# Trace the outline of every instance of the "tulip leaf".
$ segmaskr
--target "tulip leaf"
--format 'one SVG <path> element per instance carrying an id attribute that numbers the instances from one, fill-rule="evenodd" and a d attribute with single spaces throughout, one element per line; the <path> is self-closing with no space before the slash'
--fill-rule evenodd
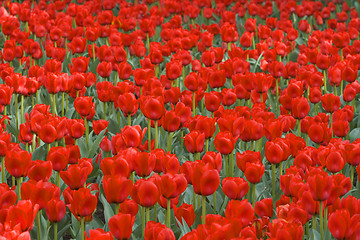
<path id="1" fill-rule="evenodd" d="M 106 129 L 105 129 L 101 131 L 94 142 L 92 144 L 90 147 L 89 152 L 88 150 L 87 158 L 91 158 L 94 157 L 95 154 L 99 147 L 101 140 L 102 140 L 104 135 L 106 131 Z"/>
<path id="2" fill-rule="evenodd" d="M 351 130 L 350 134 L 349 132 L 350 142 L 356 141 L 355 140 L 360 137 L 360 128 L 356 128 L 352 130 Z"/>
<path id="3" fill-rule="evenodd" d="M 110 218 L 114 215 L 114 212 L 111 206 L 107 201 L 103 194 L 100 194 L 100 201 L 102 204 L 104 208 L 104 213 L 105 223 L 104 230 L 107 231 L 108 231 L 108 222 Z"/>
<path id="4" fill-rule="evenodd" d="M 18 137 L 19 133 L 19 131 L 17 127 L 16 128 L 16 123 L 15 119 L 11 119 L 8 121 L 7 128 L 7 129 L 13 136 Z"/>
<path id="5" fill-rule="evenodd" d="M 108 128 L 107 128 L 109 133 L 111 133 L 115 135 L 116 133 L 120 133 L 121 129 L 120 125 L 118 124 L 117 120 L 116 120 L 112 118 L 109 121 Z M 121 119 L 121 122 L 126 121 L 123 119 Z"/>
<path id="6" fill-rule="evenodd" d="M 37 159 L 45 161 L 47 156 L 47 148 L 46 144 L 45 144 L 41 146 L 35 149 L 35 150 L 32 154 L 32 158 L 30 158 L 34 161 L 35 160 L 39 160 Z"/>
<path id="7" fill-rule="evenodd" d="M 318 231 L 311 229 L 310 232 L 310 240 L 320 240 L 321 238 L 320 233 Z"/>
<path id="8" fill-rule="evenodd" d="M 253 68 L 252 72 L 255 73 L 257 68 L 260 64 L 259 64 L 261 60 L 264 53 L 264 51 L 262 51 L 255 63 L 253 67 Z"/>
<path id="9" fill-rule="evenodd" d="M 176 221 L 178 226 L 179 226 L 181 233 L 180 237 L 179 239 L 188 233 L 192 231 L 191 230 L 189 226 L 188 226 L 186 222 L 182 217 L 182 222 L 181 224 L 179 220 L 175 218 Z"/>

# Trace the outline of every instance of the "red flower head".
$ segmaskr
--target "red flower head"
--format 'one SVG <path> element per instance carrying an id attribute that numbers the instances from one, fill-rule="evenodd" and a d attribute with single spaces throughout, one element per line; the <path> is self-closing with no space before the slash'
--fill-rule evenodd
<path id="1" fill-rule="evenodd" d="M 97 65 L 97 69 L 96 70 L 99 75 L 104 78 L 108 78 L 111 74 L 112 70 L 113 70 L 112 63 L 104 61 L 103 61 Z"/>
<path id="2" fill-rule="evenodd" d="M 175 216 L 178 221 L 182 224 L 184 219 L 186 223 L 190 228 L 192 226 L 195 220 L 195 212 L 193 206 L 185 203 L 184 203 L 178 208 L 175 206 L 173 207 Z"/>
<path id="3" fill-rule="evenodd" d="M 326 94 L 321 97 L 321 102 L 323 107 L 326 112 L 332 113 L 339 109 L 341 107 L 341 103 L 340 98 L 339 96 L 335 96 L 334 94 L 330 93 L 331 94 Z"/>
<path id="4" fill-rule="evenodd" d="M 113 216 L 109 219 L 109 229 L 110 231 L 117 240 L 125 240 L 130 239 L 132 232 L 132 228 L 135 221 L 135 216 L 131 216 L 130 214 L 124 214 L 120 212 L 120 213 Z"/>
<path id="5" fill-rule="evenodd" d="M 34 204 L 38 204 L 40 210 L 46 207 L 51 198 L 59 198 L 60 196 L 60 188 L 53 184 L 49 182 L 41 182 L 43 181 L 36 182 L 32 180 L 31 181 L 25 182 L 21 185 L 21 195 L 22 199 L 27 200 L 31 200 Z"/>
<path id="6" fill-rule="evenodd" d="M 255 215 L 254 210 L 250 203 L 245 199 L 246 200 L 231 200 L 228 204 L 225 210 L 225 217 L 228 218 L 234 218 L 240 221 L 241 225 L 243 226 L 247 226 L 253 219 Z"/>
<path id="7" fill-rule="evenodd" d="M 60 222 L 63 218 L 64 217 L 66 212 L 66 208 L 65 203 L 61 200 L 57 198 L 54 198 L 47 202 L 45 209 L 46 214 L 50 222 Z"/>
<path id="8" fill-rule="evenodd" d="M 227 131 L 223 132 L 220 132 L 215 136 L 214 143 L 216 150 L 220 152 L 222 154 L 227 155 L 233 152 L 237 138 L 234 138 L 231 132 Z"/>
<path id="9" fill-rule="evenodd" d="M 26 176 L 30 165 L 31 159 L 31 155 L 26 151 L 22 150 L 19 146 L 20 145 L 16 145 L 15 147 L 7 151 L 5 158 L 5 167 L 6 169 L 13 177 L 18 178 Z"/>
<path id="10" fill-rule="evenodd" d="M 175 240 L 175 236 L 172 230 L 168 228 L 164 225 L 163 224 L 151 221 L 149 221 L 146 226 L 145 229 L 145 233 L 144 240 Z"/>
<path id="11" fill-rule="evenodd" d="M 94 195 L 92 195 L 90 189 L 86 188 L 81 188 L 73 191 L 71 196 L 70 203 L 68 206 L 71 212 L 76 218 L 78 220 L 79 220 L 84 217 L 85 221 L 91 221 L 92 219 L 92 215 L 94 212 L 96 208 L 97 202 L 97 197 Z"/>
<path id="12" fill-rule="evenodd" d="M 59 172 L 63 170 L 67 167 L 69 159 L 69 151 L 68 149 L 64 147 L 59 146 L 57 147 L 52 147 L 49 152 L 47 156 L 47 161 L 50 161 L 52 164 L 53 170 L 57 171 Z"/>
<path id="13" fill-rule="evenodd" d="M 261 163 L 257 162 L 258 163 L 246 163 L 245 169 L 244 173 L 247 180 L 251 183 L 255 184 L 261 181 L 261 179 L 265 171 L 265 166 L 260 162 Z"/>
<path id="14" fill-rule="evenodd" d="M 231 25 L 227 22 L 221 27 L 221 31 L 220 32 L 222 41 L 227 43 L 232 42 L 238 41 L 239 35 L 237 31 L 235 26 Z"/>
<path id="15" fill-rule="evenodd" d="M 273 215 L 273 202 L 272 198 L 266 198 L 259 201 L 258 200 L 255 204 L 255 213 L 260 217 L 267 217 L 271 218 Z"/>
<path id="16" fill-rule="evenodd" d="M 133 186 L 132 181 L 120 175 L 105 175 L 103 179 L 103 187 L 106 199 L 109 203 L 121 203 L 125 201 L 130 194 Z"/>
<path id="17" fill-rule="evenodd" d="M 314 200 L 318 201 L 322 201 L 327 200 L 330 196 L 331 189 L 333 184 L 332 179 L 330 176 L 328 176 L 326 172 L 322 172 L 311 175 L 307 179 L 308 184 Z"/>
<path id="18" fill-rule="evenodd" d="M 140 98 L 140 108 L 142 112 L 148 119 L 155 120 L 160 120 L 163 115 L 165 114 L 164 99 L 161 97 L 150 96 L 146 96 L 142 95 Z"/>
<path id="19" fill-rule="evenodd" d="M 193 185 L 195 193 L 196 193 L 203 196 L 207 196 L 212 194 L 216 191 L 219 186 L 220 182 L 220 179 L 218 171 L 214 169 L 209 165 L 211 164 L 205 164 L 202 162 L 196 162 L 193 168 L 193 171 L 191 177 L 191 181 Z"/>
<path id="20" fill-rule="evenodd" d="M 66 171 L 62 171 L 60 172 L 60 176 L 64 183 L 70 187 L 70 189 L 75 190 L 80 188 L 83 187 L 86 182 L 88 175 L 91 173 L 92 169 L 92 164 L 88 161 L 85 160 L 78 164 L 74 164 L 69 166 Z"/>
<path id="21" fill-rule="evenodd" d="M 92 97 L 88 97 L 84 96 L 83 97 L 79 97 L 75 99 L 74 104 L 75 109 L 79 114 L 82 118 L 90 116 L 92 113 L 93 108 L 95 108 L 95 104 Z"/>
<path id="22" fill-rule="evenodd" d="M 72 53 L 72 54 L 79 53 L 83 53 L 85 50 L 87 45 L 86 43 L 86 39 L 81 37 L 74 37 L 70 43 L 68 43 L 68 49 L 69 47 Z"/>
<path id="23" fill-rule="evenodd" d="M 22 232 L 29 231 L 33 228 L 33 223 L 36 215 L 39 209 L 39 207 L 37 204 L 33 204 L 30 200 L 19 200 L 16 205 L 10 207 L 7 214 L 5 222 L 9 224 L 10 228 L 13 229 L 16 225 L 20 225 L 20 229 Z"/>
<path id="24" fill-rule="evenodd" d="M 236 200 L 240 200 L 248 193 L 249 189 L 249 185 L 247 181 L 242 178 L 238 177 L 227 177 L 222 180 L 222 189 L 224 193 L 228 198 Z"/>
<path id="25" fill-rule="evenodd" d="M 185 176 L 182 174 L 175 174 L 175 175 L 168 173 L 165 174 L 160 177 L 158 184 L 160 188 L 160 192 L 163 197 L 167 199 L 172 199 L 177 197 L 186 190 L 187 186 L 187 182 Z"/>
<path id="26" fill-rule="evenodd" d="M 184 137 L 184 144 L 189 153 L 201 153 L 203 150 L 204 145 L 205 141 L 205 134 L 199 131 L 196 130 L 192 131 Z"/>
<path id="27" fill-rule="evenodd" d="M 131 198 L 135 201 L 140 205 L 144 207 L 150 207 L 156 204 L 157 203 L 160 196 L 158 187 L 153 181 L 151 178 L 147 180 L 143 179 L 141 179 L 137 180 L 134 185 L 131 194 Z"/>
<path id="28" fill-rule="evenodd" d="M 170 110 L 172 111 L 167 111 L 164 116 L 161 120 L 161 124 L 163 127 L 165 131 L 169 132 L 173 132 L 179 129 L 180 127 L 180 118 L 176 113 L 174 110 Z"/>

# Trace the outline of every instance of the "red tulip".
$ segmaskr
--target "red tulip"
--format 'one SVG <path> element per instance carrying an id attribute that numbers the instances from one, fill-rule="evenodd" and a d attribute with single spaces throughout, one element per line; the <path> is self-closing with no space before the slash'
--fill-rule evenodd
<path id="1" fill-rule="evenodd" d="M 143 180 L 145 179 L 140 179 L 135 182 L 131 194 L 131 198 L 135 201 L 140 205 L 144 207 L 150 207 L 156 204 L 160 196 L 159 194 L 159 190 L 157 186 L 152 180 L 153 179 Z"/>
<path id="2" fill-rule="evenodd" d="M 16 205 L 10 207 L 8 211 L 8 213 L 6 217 L 6 222 L 12 230 L 16 225 L 19 225 L 22 232 L 26 231 L 30 231 L 33 227 L 33 223 L 36 215 L 39 209 L 39 207 L 37 204 L 33 204 L 30 200 L 19 200 Z"/>
<path id="3" fill-rule="evenodd" d="M 70 189 L 75 190 L 80 188 L 83 187 L 86 182 L 88 175 L 91 173 L 92 169 L 92 165 L 87 161 L 83 161 L 79 164 L 74 164 L 69 166 L 66 171 L 62 171 L 60 172 L 60 176 L 64 183 L 70 187 Z"/>
<path id="4" fill-rule="evenodd" d="M 85 234 L 85 239 L 88 240 L 113 240 L 113 237 L 111 233 L 110 232 L 106 232 L 102 229 L 98 228 L 99 229 L 90 229 L 89 232 L 89 237 L 86 231 Z"/>
<path id="5" fill-rule="evenodd" d="M 47 202 L 45 209 L 46 214 L 50 222 L 60 222 L 63 218 L 64 217 L 66 212 L 66 208 L 65 204 L 62 200 L 55 198 L 54 198 Z"/>
<path id="6" fill-rule="evenodd" d="M 133 156 L 132 163 L 134 169 L 138 176 L 143 177 L 149 176 L 154 169 L 155 167 L 156 159 L 154 154 L 145 152 L 138 152 Z"/>
<path id="7" fill-rule="evenodd" d="M 228 132 L 220 132 L 215 136 L 214 143 L 216 149 L 222 154 L 226 155 L 230 154 L 234 150 L 237 139 L 233 137 L 232 133 L 227 131 Z"/>
<path id="8" fill-rule="evenodd" d="M 146 226 L 145 229 L 145 233 L 144 240 L 175 240 L 175 236 L 171 229 L 168 228 L 164 225 L 163 224 L 151 221 L 149 221 Z"/>
<path id="9" fill-rule="evenodd" d="M 196 130 L 192 131 L 184 137 L 184 144 L 188 152 L 193 153 L 201 153 L 203 150 L 205 139 L 205 134 L 200 132 Z"/>
<path id="10" fill-rule="evenodd" d="M 191 227 L 193 224 L 195 220 L 195 212 L 193 206 L 185 203 L 183 203 L 178 209 L 175 205 L 174 208 L 174 213 L 177 220 L 182 224 L 184 219 L 187 225 L 187 226 Z"/>
<path id="11" fill-rule="evenodd" d="M 79 97 L 75 99 L 74 104 L 75 109 L 79 114 L 82 118 L 87 117 L 91 115 L 92 113 L 92 109 L 95 108 L 95 104 L 92 97 L 88 97 L 82 96 L 84 97 Z"/>
<path id="12" fill-rule="evenodd" d="M 321 97 L 321 101 L 322 105 L 326 112 L 332 113 L 339 109 L 341 106 L 340 97 L 335 95 L 331 93 L 332 94 L 326 94 Z"/>
<path id="13" fill-rule="evenodd" d="M 255 212 L 259 217 L 263 217 L 265 216 L 271 218 L 273 215 L 273 202 L 272 198 L 266 198 L 259 201 L 258 200 L 255 204 Z"/>
<path id="14" fill-rule="evenodd" d="M 21 188 L 21 195 L 22 199 L 27 200 L 31 200 L 34 204 L 38 204 L 40 210 L 46 207 L 49 201 L 53 198 L 59 198 L 60 196 L 60 188 L 53 184 L 49 182 L 43 182 L 41 181 L 37 182 L 33 181 L 30 181 L 22 183 Z"/>
<path id="15" fill-rule="evenodd" d="M 130 194 L 132 189 L 132 181 L 120 175 L 105 175 L 103 179 L 103 187 L 106 199 L 109 203 L 123 203 Z"/>
<path id="16" fill-rule="evenodd" d="M 37 161 L 31 161 L 29 167 L 27 176 L 28 176 L 30 180 L 39 181 L 41 180 L 45 182 L 49 180 L 51 176 L 52 172 L 52 163 L 49 161 L 35 160 Z"/>
<path id="17" fill-rule="evenodd" d="M 265 171 L 265 166 L 261 163 L 246 163 L 246 165 L 244 173 L 247 180 L 251 183 L 255 184 L 261 181 L 261 179 Z"/>
<path id="18" fill-rule="evenodd" d="M 142 112 L 148 119 L 155 120 L 160 120 L 161 118 L 165 113 L 164 103 L 164 99 L 162 97 L 146 96 L 142 95 L 140 98 L 140 107 Z"/>
<path id="19" fill-rule="evenodd" d="M 301 97 L 299 98 L 294 98 L 291 103 L 291 108 L 292 116 L 296 119 L 301 119 L 305 118 L 308 114 L 310 110 L 310 106 L 307 99 L 305 97 Z"/>
<path id="20" fill-rule="evenodd" d="M 344 239 L 348 237 L 348 231 L 350 227 L 350 215 L 348 210 L 346 209 L 339 209 L 330 215 L 328 222 L 328 225 L 327 225 L 330 231 L 334 238 L 339 239 Z"/>
<path id="21" fill-rule="evenodd" d="M 13 177 L 18 178 L 26 176 L 30 165 L 31 160 L 31 156 L 28 152 L 23 150 L 17 145 L 13 148 L 12 149 L 7 151 L 5 158 L 5 165 L 6 169 Z"/>
<path id="22" fill-rule="evenodd" d="M 60 146 L 56 147 L 52 147 L 49 152 L 47 156 L 47 161 L 49 161 L 52 163 L 53 169 L 54 170 L 59 172 L 65 169 L 68 163 L 69 159 L 69 153 L 68 149 Z"/>
<path id="23" fill-rule="evenodd" d="M 90 190 L 87 188 L 81 188 L 72 192 L 72 199 L 70 199 L 70 203 L 68 207 L 73 215 L 75 216 L 77 220 L 81 220 L 79 219 L 84 217 L 85 221 L 91 221 L 92 219 L 92 215 L 96 208 L 97 204 L 97 197 L 91 194 Z"/>
<path id="24" fill-rule="evenodd" d="M 242 225 L 243 226 L 247 226 L 253 219 L 255 215 L 254 210 L 250 203 L 249 203 L 246 198 L 245 200 L 238 201 L 240 200 L 231 200 L 228 204 L 225 210 L 225 217 L 228 218 L 234 218 L 239 220 Z"/>
<path id="25" fill-rule="evenodd" d="M 222 180 L 222 189 L 224 193 L 228 198 L 236 200 L 240 200 L 247 194 L 249 190 L 249 183 L 242 178 L 236 177 L 227 177 Z"/>
<path id="26" fill-rule="evenodd" d="M 167 173 L 163 175 L 162 175 L 159 182 L 160 192 L 161 194 L 164 198 L 169 199 L 175 198 L 179 196 L 186 190 L 187 186 L 187 182 L 185 176 L 182 174 L 178 174 L 174 175 Z"/>
<path id="27" fill-rule="evenodd" d="M 198 194 L 203 196 L 207 196 L 213 194 L 217 189 L 220 183 L 220 179 L 219 174 L 216 170 L 211 168 L 209 164 L 205 164 L 201 162 L 197 162 L 193 167 L 193 171 L 191 177 L 191 181 L 193 185 L 194 189 L 194 192 Z"/>
<path id="28" fill-rule="evenodd" d="M 324 173 L 319 173 L 312 176 L 309 176 L 307 180 L 314 200 L 318 201 L 322 201 L 326 200 L 330 197 L 330 193 L 332 185 L 332 179 L 331 177 L 326 174 L 328 173 L 322 172 Z"/>
<path id="29" fill-rule="evenodd" d="M 128 214 L 119 213 L 119 214 L 112 216 L 109 220 L 109 229 L 115 238 L 119 240 L 123 240 L 130 239 L 132 232 L 132 228 L 135 221 L 135 217 Z"/>

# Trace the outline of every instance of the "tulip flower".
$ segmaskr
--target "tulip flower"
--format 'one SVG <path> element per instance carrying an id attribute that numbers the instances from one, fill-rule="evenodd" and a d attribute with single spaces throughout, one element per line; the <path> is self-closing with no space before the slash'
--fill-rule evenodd
<path id="1" fill-rule="evenodd" d="M 118 240 L 123 240 L 130 239 L 132 231 L 132 228 L 135 221 L 135 217 L 128 214 L 127 214 L 120 213 L 113 216 L 109 219 L 109 227 L 110 231 L 114 237 Z"/>

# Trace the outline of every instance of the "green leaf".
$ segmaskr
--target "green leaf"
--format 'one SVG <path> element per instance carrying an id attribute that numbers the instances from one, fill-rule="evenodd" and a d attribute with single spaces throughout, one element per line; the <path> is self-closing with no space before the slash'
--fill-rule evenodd
<path id="1" fill-rule="evenodd" d="M 114 215 L 114 212 L 111 206 L 107 201 L 103 194 L 101 194 L 100 197 L 100 201 L 102 204 L 104 208 L 104 213 L 105 223 L 104 230 L 107 231 L 108 229 L 108 222 L 110 218 Z"/>
<path id="2" fill-rule="evenodd" d="M 360 128 L 356 128 L 352 130 L 351 131 L 349 134 L 350 138 L 350 142 L 352 142 L 356 140 L 356 139 L 360 137 Z"/>
<path id="3" fill-rule="evenodd" d="M 90 147 L 89 152 L 88 150 L 87 158 L 91 158 L 94 157 L 95 154 L 99 147 L 100 143 L 103 138 L 104 135 L 106 131 L 106 129 L 105 129 L 103 130 L 99 133 L 99 134 L 96 139 Z"/>
<path id="4" fill-rule="evenodd" d="M 34 160 L 38 160 L 39 159 L 45 161 L 47 156 L 47 148 L 46 144 L 45 144 L 41 146 L 35 149 L 35 150 L 32 154 L 32 158 L 30 159 Z"/>
<path id="5" fill-rule="evenodd" d="M 175 218 L 176 221 L 180 229 L 181 233 L 180 237 L 182 237 L 188 233 L 192 231 L 191 230 L 189 226 L 188 226 L 186 222 L 182 217 L 182 222 L 183 224 L 180 223 L 180 221 L 177 221 L 179 220 Z"/>

